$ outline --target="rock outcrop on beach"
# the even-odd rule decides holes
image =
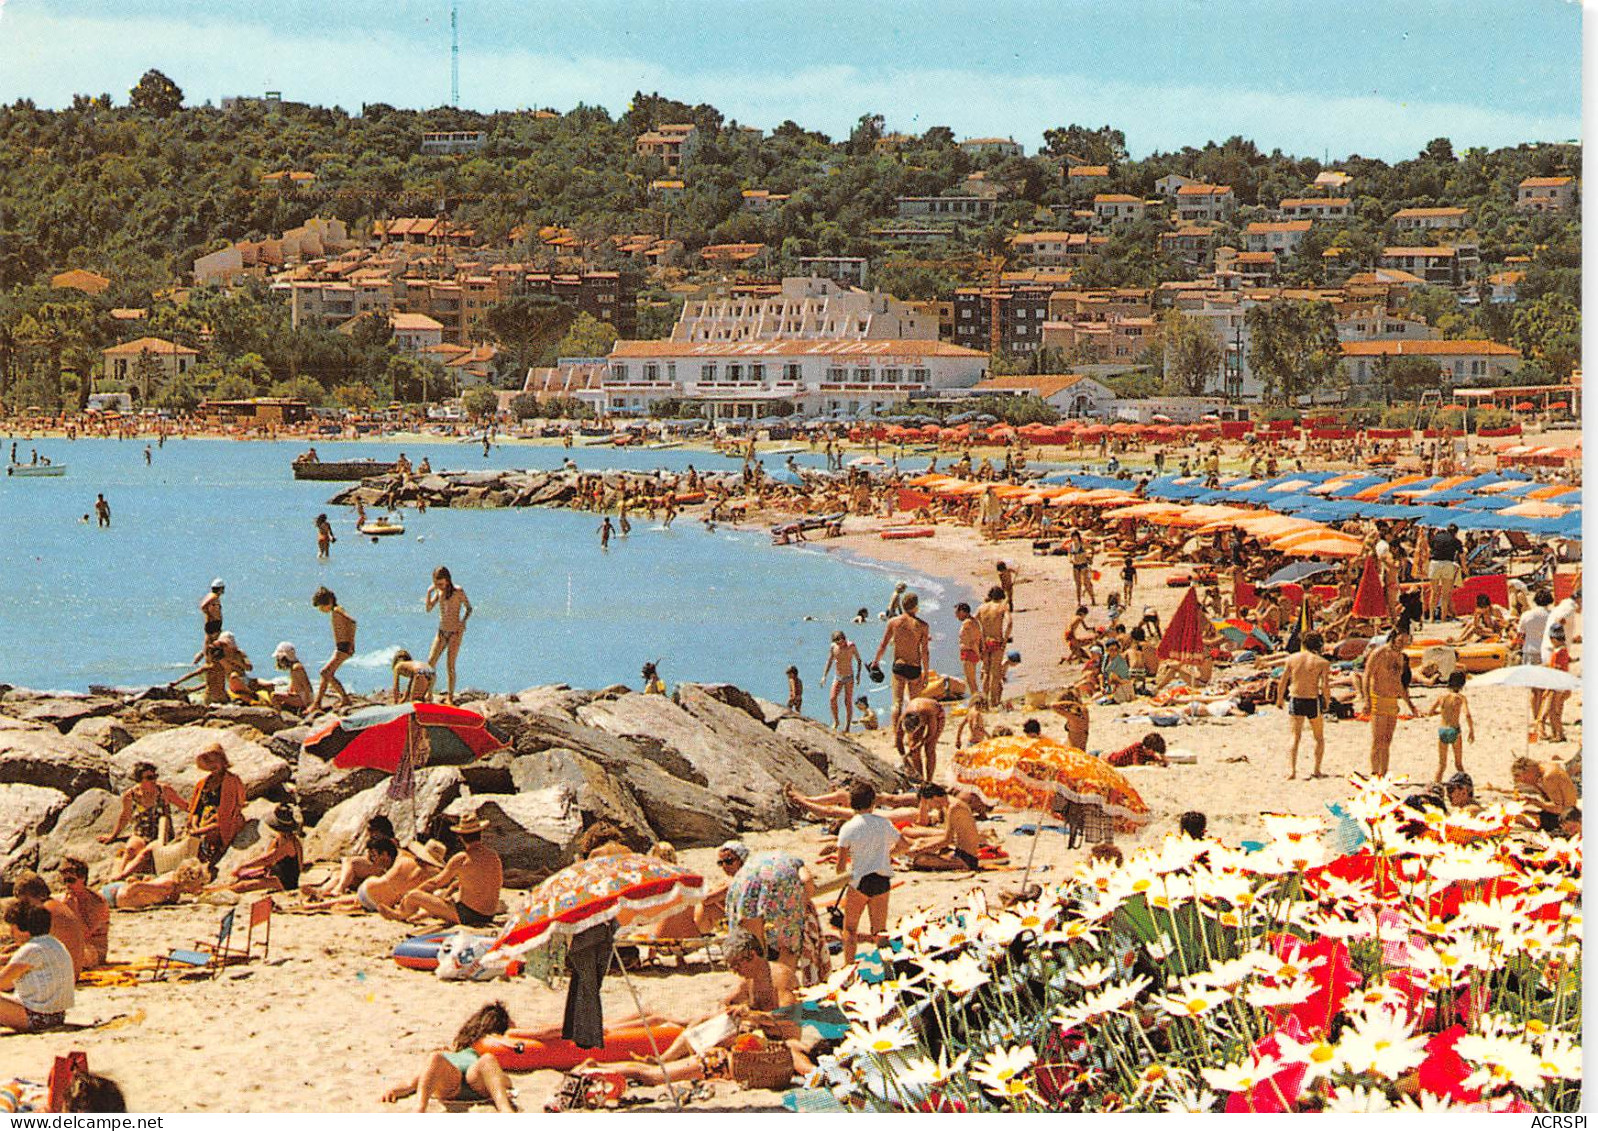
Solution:
[[[475,470],[434,472],[406,477],[396,473],[371,477],[337,490],[328,501],[330,505],[363,505],[367,507],[414,506],[424,500],[429,507],[480,508],[533,507],[558,507],[571,505],[578,498],[579,472],[567,470]],[[643,494],[654,477],[648,473],[611,470],[602,472],[590,470],[581,474],[590,480],[597,475],[608,492],[618,491],[625,482],[632,493]],[[741,479],[736,473],[716,472],[700,475],[705,488],[717,487],[741,490]]]
[[[846,736],[729,685],[684,683],[670,696],[640,694],[622,685],[591,692],[562,686],[538,687],[507,695],[468,695],[466,706],[482,715],[507,747],[467,765],[430,764],[417,771],[413,797],[392,798],[389,775],[372,769],[342,770],[300,748],[312,728],[294,716],[260,706],[200,706],[155,690],[75,696],[10,689],[0,696],[0,891],[21,869],[53,869],[67,855],[104,867],[116,850],[96,839],[112,829],[135,763],[153,762],[165,781],[186,795],[199,778],[193,759],[209,743],[220,742],[246,786],[246,825],[223,864],[224,869],[254,850],[264,834],[263,821],[278,801],[294,801],[305,820],[308,859],[335,859],[356,849],[372,815],[387,814],[406,839],[433,817],[475,810],[490,824],[486,839],[503,857],[511,880],[530,880],[570,862],[582,830],[599,820],[611,823],[638,849],[663,839],[684,847],[714,844],[743,832],[785,828],[790,821],[783,785],[814,793],[846,778],[864,778],[885,789],[904,788],[904,776]]]

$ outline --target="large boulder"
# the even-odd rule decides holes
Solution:
[[[50,726],[40,726],[35,729],[12,727],[0,729],[0,783],[21,783],[58,790],[70,796],[94,788],[109,789],[108,760],[105,750],[87,740],[62,733]]]
[[[69,732],[70,736],[92,743],[109,754],[115,754],[135,740],[134,736],[121,720],[112,716],[95,716],[79,720]]]
[[[775,733],[794,746],[833,783],[839,783],[847,778],[869,781],[881,791],[899,792],[908,785],[909,779],[904,772],[881,759],[860,744],[819,721],[798,715],[788,714],[776,721]]]
[[[313,756],[298,757],[294,777],[295,792],[305,819],[313,824],[321,820],[324,814],[346,800],[388,780],[389,775],[381,771],[368,768],[345,770],[334,767],[332,763]]]
[[[458,799],[451,808],[452,813],[474,812],[489,825],[484,841],[499,854],[507,872],[549,873],[571,862],[573,843],[584,828],[575,790],[562,783],[542,789],[511,795],[496,795]]]
[[[454,767],[426,767],[417,772],[415,797],[399,801],[389,797],[387,781],[372,786],[328,810],[309,832],[305,843],[306,859],[336,859],[354,852],[363,840],[367,823],[371,817],[381,814],[389,817],[402,844],[415,836],[415,831],[444,810],[461,795],[462,781],[460,771]]]
[[[122,706],[120,700],[108,697],[92,696],[55,696],[47,698],[35,699],[22,705],[16,713],[20,719],[47,724],[65,735],[81,719],[112,714]]]
[[[112,832],[121,807],[121,796],[102,789],[90,789],[73,798],[58,814],[51,829],[39,842],[39,865],[46,872],[56,867],[64,857],[75,857],[92,866],[112,858],[120,848],[120,844],[102,845],[97,838]]]
[[[556,689],[534,689],[516,697],[518,701],[528,698],[549,707],[524,716],[515,738],[518,765],[529,756],[551,750],[570,750],[594,765],[635,800],[656,836],[684,846],[720,843],[739,827],[721,795],[706,787],[691,764],[648,735],[619,735],[578,720],[554,705],[574,704],[578,710],[586,703],[601,702],[591,693],[539,694]],[[653,697],[671,707],[670,701],[658,696]],[[681,777],[670,770],[680,769]]]
[[[202,704],[185,701],[166,701],[162,700],[141,704],[138,711],[141,716],[169,727],[184,726],[206,718],[207,708]]]
[[[513,789],[504,792],[535,792],[553,787],[563,787],[572,791],[585,825],[600,820],[609,822],[624,832],[632,843],[652,842],[658,838],[645,811],[625,784],[596,763],[570,749],[553,748],[541,752],[517,756],[509,763]]]
[[[12,783],[0,785],[0,880],[10,880],[20,871],[38,867],[39,836],[49,831],[55,818],[68,804],[68,796],[60,790],[31,784]]]
[[[190,791],[202,775],[194,764],[198,753],[213,743],[221,743],[234,772],[243,780],[247,798],[254,799],[289,781],[293,771],[288,761],[270,752],[258,739],[263,736],[249,728],[183,727],[146,735],[116,754],[110,759],[113,788],[120,790],[132,785],[131,769],[139,761],[149,761],[156,766],[162,778],[183,793]]]
[[[459,766],[465,786],[472,794],[512,793],[517,789],[513,779],[512,766],[516,756],[513,750],[499,750],[487,756]]]
[[[218,877],[226,877],[244,862],[262,852],[273,834],[265,823],[278,806],[270,800],[262,798],[248,803],[243,810],[244,823],[227,850],[217,864]]]
[[[824,791],[827,779],[795,747],[777,735],[750,710],[759,712],[752,699],[733,689],[684,684],[678,686],[675,704],[663,697],[628,693],[610,701],[592,703],[579,712],[580,717],[608,729],[620,727],[623,733],[645,733],[658,739],[692,765],[707,787],[725,798],[739,829],[766,829],[787,827],[790,822],[782,786],[790,784],[805,793]]]
[[[223,725],[242,725],[250,727],[266,737],[296,725],[292,719],[276,709],[262,705],[226,704],[208,708],[207,722]]]

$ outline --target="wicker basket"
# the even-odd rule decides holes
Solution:
[[[746,1051],[733,1050],[730,1054],[730,1076],[743,1087],[776,1090],[786,1089],[792,1082],[794,1075],[793,1059],[789,1049],[781,1044],[758,1050]]]

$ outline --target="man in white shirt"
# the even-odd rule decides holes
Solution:
[[[1552,641],[1556,627],[1562,630],[1565,642],[1574,642],[1581,603],[1577,597],[1570,596],[1554,605],[1549,612],[1540,644],[1540,662],[1547,666],[1558,646]]]
[[[51,935],[51,914],[48,909],[12,899],[3,916],[19,946],[0,972],[0,991],[15,989],[15,997],[0,993],[0,1026],[18,1032],[39,1032],[61,1026],[72,1003],[75,978],[72,958],[64,945]]]
[[[850,881],[844,897],[842,939],[844,964],[853,964],[858,944],[858,924],[863,913],[868,913],[874,944],[880,947],[887,922],[893,853],[908,849],[907,843],[891,821],[873,812],[877,800],[875,788],[867,782],[856,782],[849,789],[849,799],[854,815],[841,828],[838,835],[837,873],[850,872]]]
[[[1541,664],[1543,643],[1550,617],[1550,608],[1553,603],[1552,594],[1546,589],[1539,589],[1533,598],[1534,604],[1520,617],[1519,628],[1522,635],[1521,664]]]

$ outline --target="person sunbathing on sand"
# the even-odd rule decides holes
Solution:
[[[354,894],[306,904],[308,910],[358,909],[379,914],[386,918],[401,919],[398,906],[405,897],[445,866],[445,849],[438,841],[413,842],[402,849],[389,838],[375,837],[369,842],[368,853],[375,862],[389,861],[384,871],[361,880]]]
[[[353,891],[360,881],[372,876],[380,875],[389,867],[398,850],[390,853],[388,862],[379,865],[373,858],[370,851],[372,844],[377,840],[395,841],[395,831],[389,818],[380,814],[370,818],[366,825],[362,855],[343,857],[337,878],[318,885],[306,885],[301,888],[307,895],[320,898],[342,895]]]
[[[385,916],[409,923],[424,917],[440,919],[447,923],[475,927],[490,926],[497,911],[504,872],[501,859],[481,838],[488,825],[474,814],[468,814],[452,827],[463,843],[463,851],[451,858],[441,872],[405,895],[395,912]],[[453,890],[453,898],[446,899],[441,893]]]
[[[194,859],[188,859],[179,864],[173,873],[152,879],[110,882],[101,888],[100,894],[113,910],[135,910],[153,906],[177,903],[181,895],[198,895],[204,888],[209,876],[205,865]]]
[[[413,1094],[417,1096],[416,1112],[426,1112],[435,1097],[441,1101],[491,1102],[499,1113],[517,1112],[509,1093],[509,1081],[499,1061],[492,1054],[478,1054],[472,1046],[485,1037],[504,1034],[511,1028],[511,1019],[503,1002],[495,1001],[482,1006],[463,1023],[449,1049],[430,1053],[419,1074],[408,1082],[391,1088],[382,1095],[383,1103],[394,1103]]]
[[[303,849],[300,839],[301,828],[291,805],[280,803],[264,823],[274,832],[271,842],[265,851],[244,861],[234,868],[229,883],[217,885],[210,890],[244,893],[259,891],[297,891],[303,860]]]
[[[980,837],[970,802],[973,791],[957,788],[947,799],[944,810],[944,821],[942,831],[930,837],[909,840],[909,853],[913,869],[925,871],[979,870]]]

